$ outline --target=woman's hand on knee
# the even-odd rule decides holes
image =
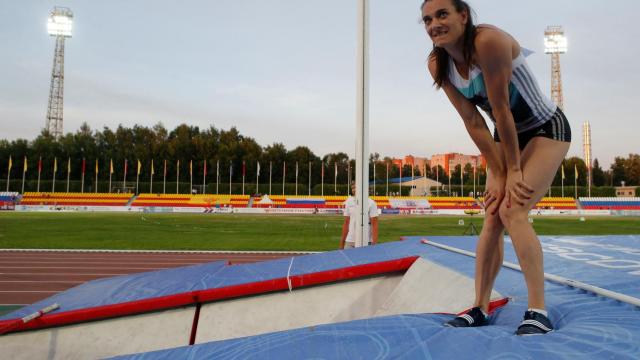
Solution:
[[[483,205],[486,213],[493,215],[497,214],[500,205],[505,195],[505,182],[507,180],[503,177],[494,176],[493,180],[487,185],[486,190],[484,194],[484,198]]]
[[[523,174],[521,170],[513,170],[508,172],[505,187],[506,206],[510,207],[514,204],[524,206],[527,201],[531,199],[531,194],[534,194],[534,189],[525,182],[523,178]]]

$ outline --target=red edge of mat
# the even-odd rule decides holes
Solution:
[[[6,333],[66,325],[163,310],[196,304],[200,303],[260,294],[321,284],[407,270],[419,256],[413,256],[398,259],[300,275],[275,279],[211,289],[188,292],[122,303],[49,314],[43,316],[25,324],[21,324],[22,319],[13,319],[0,321],[0,329],[10,327]]]

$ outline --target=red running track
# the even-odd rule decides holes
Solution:
[[[0,251],[0,305],[27,305],[41,300],[90,280],[106,277],[192,265],[215,261],[225,260],[233,264],[247,263],[300,255],[296,253],[194,253],[106,252]]]

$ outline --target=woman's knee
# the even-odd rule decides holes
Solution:
[[[502,233],[503,230],[504,232],[505,227],[501,220],[499,215],[497,214],[493,215],[489,214],[486,214],[485,217],[483,224],[483,229],[492,233]]]
[[[515,222],[520,221],[527,221],[528,214],[530,208],[515,204],[512,204],[509,208],[504,200],[499,209],[499,217],[502,222],[507,229],[512,226]]]

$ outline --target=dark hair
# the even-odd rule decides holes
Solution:
[[[476,27],[473,21],[472,9],[466,1],[460,0],[450,0],[457,12],[461,13],[461,12],[466,11],[468,15],[468,20],[466,24],[463,36],[463,51],[464,59],[467,64],[471,64],[471,60],[474,50],[474,43],[476,32]],[[434,44],[433,48],[429,55],[429,60],[435,58],[437,67],[434,81],[434,85],[439,89],[448,77],[449,69],[449,55],[444,48],[438,47]],[[429,0],[425,0],[421,6],[421,11],[424,6]]]

